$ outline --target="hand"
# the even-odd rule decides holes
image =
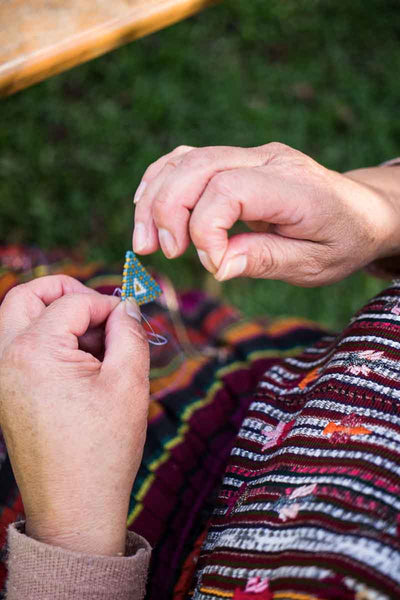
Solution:
[[[302,286],[314,286],[335,282],[379,257],[392,254],[400,246],[399,234],[400,218],[398,206],[376,187],[327,169],[300,152],[277,142],[255,148],[214,147],[202,148],[180,147],[148,167],[136,196],[135,225],[133,243],[136,253],[147,254],[161,248],[169,259],[185,252],[191,238],[195,245],[202,263],[220,281],[239,276],[278,279]],[[228,232],[237,220],[246,221],[253,233],[244,233],[228,238]]]
[[[126,521],[131,488],[141,460],[147,423],[149,388],[148,376],[149,358],[147,338],[139,322],[127,315],[125,302],[90,290],[77,281],[64,275],[40,278],[12,289],[7,295],[0,309],[0,420],[16,479],[25,506],[27,534],[41,541],[68,549],[96,554],[113,555],[125,552]]]

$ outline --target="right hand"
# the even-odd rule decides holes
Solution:
[[[0,421],[14,472],[25,508],[27,534],[45,543],[91,554],[116,555],[125,551],[126,519],[132,485],[139,467],[146,435],[149,394],[149,354],[147,337],[140,323],[140,313],[134,302],[131,307],[139,319],[127,315],[128,301],[121,302],[118,298],[97,293],[72,278],[63,275],[40,278],[12,289],[7,295],[0,309]]]
[[[161,248],[169,259],[183,254],[191,239],[195,245],[202,263],[219,281],[241,276],[283,280],[300,286],[316,286],[335,282],[376,259],[397,252],[400,246],[400,207],[389,194],[383,194],[374,186],[325,168],[306,155],[283,144],[273,143],[254,148],[214,147],[204,148],[180,147],[152,164],[144,174],[135,213],[134,250],[144,255]],[[238,219],[247,222],[253,232],[228,237],[229,230]]]

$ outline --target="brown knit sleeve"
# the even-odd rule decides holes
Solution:
[[[369,274],[379,278],[387,279],[391,279],[400,277],[400,255],[378,259],[369,264],[365,269]],[[379,166],[386,167],[400,167],[400,157],[397,157],[380,164]]]
[[[142,600],[145,594],[146,581],[151,549],[147,541],[140,536],[128,531],[125,557],[95,556],[65,550],[39,542],[24,534],[25,522],[11,524],[8,530],[8,574],[6,600],[99,600]]]

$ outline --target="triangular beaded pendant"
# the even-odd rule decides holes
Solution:
[[[163,292],[154,279],[150,275],[142,265],[132,250],[126,252],[123,274],[121,299],[124,300],[129,297],[133,297],[139,305],[145,304],[154,300]]]

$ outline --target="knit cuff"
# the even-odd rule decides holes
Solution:
[[[25,535],[25,522],[11,524],[8,529],[8,561],[7,600],[81,600],[142,600],[145,594],[146,581],[151,549],[147,541],[133,532],[127,532],[126,552],[124,557],[96,556],[66,550],[39,542]]]
[[[376,277],[386,279],[391,279],[400,277],[400,255],[378,259],[374,261],[365,267],[366,272]],[[400,156],[380,164],[381,167],[387,167],[400,166]]]

